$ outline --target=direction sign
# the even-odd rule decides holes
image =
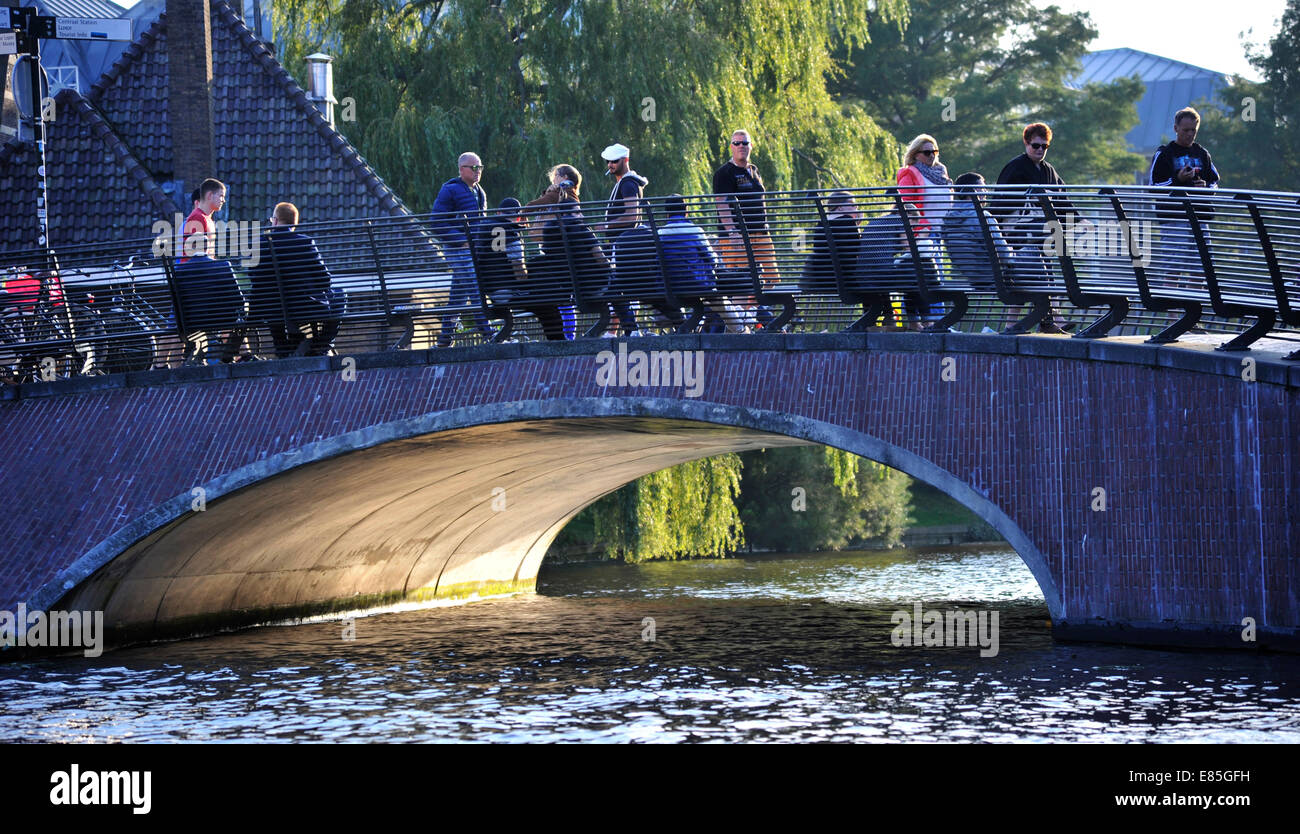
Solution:
[[[10,7],[6,6],[0,6],[0,29],[11,29],[10,11]]]
[[[0,33],[0,55],[17,54],[17,38],[16,33],[10,32],[8,33]]]
[[[126,41],[132,41],[132,21],[128,19],[104,19],[61,17],[55,17],[55,36],[60,39],[84,39]]]

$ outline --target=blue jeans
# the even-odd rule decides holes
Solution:
[[[447,305],[454,307],[478,304],[480,299],[471,255],[467,247],[444,250],[444,256],[452,270],[452,281]],[[438,347],[447,347],[451,345],[455,331],[460,321],[460,313],[448,313],[441,318],[441,331],[438,341]],[[490,339],[493,333],[481,309],[476,308],[473,314],[474,321],[479,331],[486,339]]]

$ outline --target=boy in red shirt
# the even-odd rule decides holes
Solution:
[[[216,227],[210,216],[223,207],[226,196],[226,186],[214,178],[208,178],[201,183],[198,190],[199,201],[183,225],[182,256],[181,263],[187,262],[191,256],[199,254],[196,244],[190,244],[190,238],[196,233],[204,235],[206,255],[215,258],[216,252]]]

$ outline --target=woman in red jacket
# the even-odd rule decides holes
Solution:
[[[911,141],[906,152],[904,166],[897,171],[896,178],[902,200],[916,206],[921,214],[915,230],[923,256],[931,257],[938,266],[940,281],[943,277],[941,234],[943,220],[952,204],[952,181],[945,166],[938,159],[940,153],[935,139],[927,134],[921,134]],[[940,305],[935,304],[927,311],[920,311],[912,325],[913,329],[921,329],[921,317],[932,322],[943,316]]]

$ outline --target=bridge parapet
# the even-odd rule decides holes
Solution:
[[[476,320],[499,322],[492,339],[540,340],[545,320],[554,337],[595,336],[615,325],[676,334],[728,327],[811,333],[869,329],[877,322],[946,331],[949,327],[1019,333],[1052,323],[1054,305],[1083,338],[1141,334],[1169,344],[1198,326],[1217,334],[1216,348],[1243,351],[1267,334],[1300,343],[1300,207],[1295,194],[1159,188],[1070,186],[1045,190],[994,186],[956,192],[940,220],[939,208],[911,209],[914,194],[895,188],[768,193],[762,223],[749,228],[750,209],[709,194],[684,198],[689,224],[672,217],[665,198],[647,199],[638,210],[647,232],[634,240],[604,239],[599,257],[580,249],[609,206],[589,201],[563,219],[545,208],[513,218],[418,216],[298,227],[315,240],[335,292],[326,298],[302,264],[282,263],[256,245],[261,229],[233,223],[219,252],[234,265],[226,282],[186,278],[175,271],[182,246],[167,235],[53,252],[59,270],[46,269],[50,252],[0,251],[0,375],[19,381],[49,380],[199,362],[242,349],[247,356],[272,357],[284,352],[271,329],[303,330],[296,350],[358,353],[484,340]],[[456,256],[448,261],[437,234],[451,222],[482,244],[471,252],[480,281],[463,296],[451,289]],[[521,282],[499,248],[515,245],[529,276]],[[702,263],[683,265],[680,242],[708,247]],[[215,337],[231,330],[239,335],[226,343]],[[1295,344],[1284,355],[1300,357]]]

